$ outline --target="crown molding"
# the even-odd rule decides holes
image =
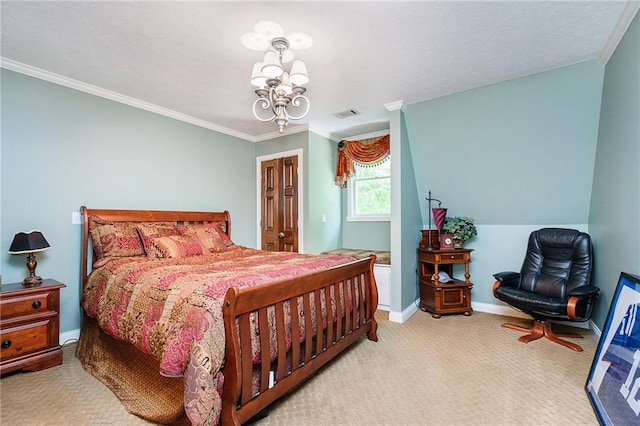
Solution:
[[[384,106],[388,111],[403,110],[404,106],[404,101],[402,100],[384,104]]]
[[[640,8],[640,1],[628,1],[622,14],[603,49],[598,57],[600,63],[606,65],[631,24],[636,14]]]
[[[59,85],[67,87],[134,107],[171,118],[231,136],[252,142],[256,142],[262,138],[254,136],[228,128],[172,110],[147,102],[115,92],[95,86],[38,68],[15,61],[4,57],[0,57],[0,67]]]
[[[356,140],[360,140],[381,137],[386,136],[390,134],[390,130],[388,129],[384,129],[386,130],[382,130],[374,132],[367,133],[365,134],[355,135],[343,138],[343,140],[349,141]]]
[[[280,137],[303,132],[310,130],[308,124],[301,124],[294,127],[288,128],[282,133],[275,131],[257,136],[253,137],[253,142],[258,142],[273,139]]]

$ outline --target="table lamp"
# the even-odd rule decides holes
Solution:
[[[29,276],[23,280],[22,284],[26,287],[31,287],[39,285],[42,283],[42,278],[35,274],[37,263],[34,253],[48,249],[50,246],[41,232],[36,230],[33,230],[29,232],[20,232],[15,235],[9,250],[9,254],[27,254],[27,260],[26,265],[29,271]]]

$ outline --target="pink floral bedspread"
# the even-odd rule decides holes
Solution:
[[[142,257],[118,258],[110,261],[92,272],[84,291],[82,306],[88,316],[96,318],[100,326],[106,333],[130,343],[160,360],[160,374],[167,376],[185,376],[185,410],[193,424],[217,424],[221,410],[222,376],[221,371],[224,358],[225,342],[222,305],[227,289],[233,286],[240,288],[257,286],[322,270],[351,261],[352,257],[340,255],[304,255],[296,253],[268,252],[234,245],[230,250],[210,255],[171,259],[149,259]]]

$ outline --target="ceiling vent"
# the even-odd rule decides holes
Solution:
[[[347,110],[332,114],[337,118],[342,119],[360,114],[361,113],[357,110],[352,108]]]

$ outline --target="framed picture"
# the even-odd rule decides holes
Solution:
[[[640,424],[640,277],[623,272],[620,276],[587,380],[585,389],[600,423],[604,425],[623,425]]]

